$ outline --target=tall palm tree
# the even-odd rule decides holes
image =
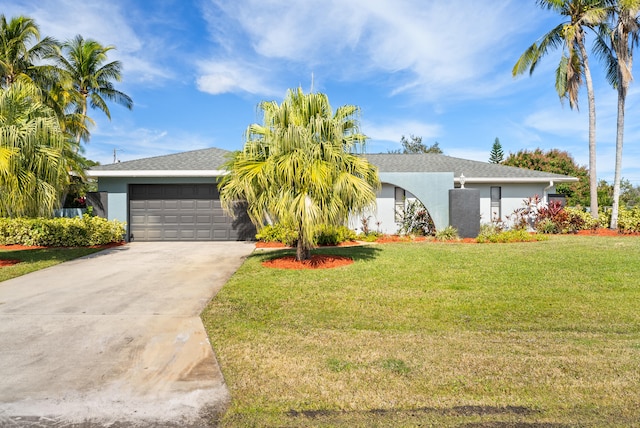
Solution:
[[[75,112],[83,119],[85,126],[91,122],[87,115],[88,107],[99,109],[111,120],[111,115],[107,104],[107,100],[124,106],[131,110],[133,106],[133,101],[128,95],[114,88],[114,81],[121,81],[121,63],[117,61],[108,62],[108,52],[116,48],[112,46],[103,46],[95,40],[85,39],[80,35],[76,37],[63,43],[60,50],[54,57],[55,62],[60,71],[62,87],[68,92],[67,97],[69,103],[75,106]],[[78,147],[81,140],[88,141],[89,133],[76,128],[76,143]]]
[[[543,36],[526,50],[518,60],[512,71],[513,77],[522,74],[528,69],[530,74],[534,71],[540,59],[546,55],[550,49],[555,49],[562,47],[563,51],[559,65],[556,71],[556,89],[561,100],[567,98],[572,109],[578,107],[578,94],[584,78],[587,90],[589,115],[589,169],[590,209],[592,217],[597,218],[598,212],[596,161],[596,122],[595,99],[592,79],[585,42],[585,29],[593,29],[607,18],[607,0],[538,0],[538,6],[556,12],[566,19]]]
[[[48,56],[53,52],[57,42],[48,36],[41,40],[38,26],[33,19],[22,16],[15,17],[8,21],[4,14],[0,14],[0,86],[7,87],[13,83],[19,75],[27,77],[40,85],[45,81],[51,81],[50,67],[37,62]]]
[[[263,114],[263,124],[251,124],[246,131],[246,140],[243,150],[236,153],[226,166],[230,173],[224,177],[220,185],[220,197],[226,210],[232,213],[235,201],[247,201],[250,218],[257,226],[263,226],[270,220],[289,226],[298,232],[296,260],[307,260],[314,245],[314,232],[320,225],[327,224],[338,225],[345,224],[350,213],[358,213],[374,204],[379,183],[377,169],[357,153],[367,139],[360,131],[357,119],[358,107],[351,105],[342,106],[333,112],[327,96],[321,93],[305,93],[300,89],[290,90],[281,105],[274,101],[260,103]]]
[[[640,10],[640,0],[616,0],[611,3],[609,25],[601,26],[601,35],[595,49],[607,64],[607,78],[613,87],[617,89],[618,100],[617,104],[616,149],[612,210],[610,229],[618,229],[619,204],[621,185],[621,176],[626,98],[629,86],[632,79],[633,49],[638,45],[640,26],[639,18]]]
[[[43,104],[41,90],[29,79],[17,77],[8,89],[0,90],[0,216],[16,217],[27,216],[49,216],[60,200],[61,192],[68,186],[70,166],[68,154],[71,140],[60,129],[58,118],[51,108]]]

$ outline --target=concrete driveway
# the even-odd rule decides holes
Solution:
[[[199,315],[205,306],[253,250],[254,244],[242,242],[180,242],[176,243],[131,243],[0,283],[0,426],[5,427],[203,427],[228,404],[229,395]]]

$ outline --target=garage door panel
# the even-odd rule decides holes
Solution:
[[[130,210],[130,232],[133,240],[221,240],[238,239],[239,233],[233,230],[234,226],[232,218],[228,216],[221,207],[218,190],[215,184],[201,184],[157,185],[131,185],[129,206]],[[255,233],[254,228],[251,233],[242,235],[247,239],[251,239]],[[247,229],[246,225],[242,225],[243,230]]]
[[[165,210],[168,209],[172,209],[177,210],[181,208],[180,206],[180,202],[182,201],[174,200],[166,200],[161,202],[163,202],[163,207]]]

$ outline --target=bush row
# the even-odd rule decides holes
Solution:
[[[539,210],[535,222],[535,228],[537,232],[546,234],[565,233],[574,233],[581,230],[593,230],[599,228],[608,228],[611,220],[611,210],[601,211],[597,220],[592,218],[590,214],[578,207],[557,208],[552,205]],[[621,206],[619,210],[618,228],[619,233],[635,233],[640,232],[640,207],[635,207],[630,209]]]
[[[68,218],[19,218],[15,219],[5,218],[0,218],[0,245],[10,245],[15,244],[31,246],[84,246],[101,245],[122,241],[125,233],[124,223],[115,220],[109,221],[103,218],[86,215],[82,217]]]
[[[630,209],[623,207],[619,207],[618,222],[618,231],[621,233],[640,233],[640,206],[636,206]],[[611,211],[609,210],[600,213],[598,221],[605,227],[610,224],[611,216]]]
[[[317,230],[314,237],[314,241],[316,245],[336,245],[343,242],[355,240],[357,237],[356,232],[345,226],[334,226],[324,225]],[[289,246],[294,245],[298,237],[297,232],[281,224],[269,225],[262,228],[256,235],[256,239],[266,242],[279,242]]]
[[[484,224],[481,227],[480,232],[475,241],[479,243],[506,243],[525,242],[529,242],[545,240],[546,237],[534,233],[530,233],[525,229],[520,228],[518,229],[503,230],[503,229],[494,225]]]

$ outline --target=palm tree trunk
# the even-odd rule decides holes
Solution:
[[[84,121],[83,125],[86,125],[87,102],[87,96],[83,94],[82,117],[83,123]],[[82,132],[79,130],[76,136],[75,154],[77,154],[79,150],[81,141],[81,136]]]
[[[584,43],[580,42],[579,45],[583,61],[585,78],[588,97],[589,121],[589,177],[590,199],[590,209],[592,218],[597,219],[599,212],[598,204],[596,162],[596,121],[595,98],[592,78],[588,61],[588,55]]]
[[[311,258],[310,249],[305,246],[302,239],[299,238],[297,242],[296,251],[296,261],[303,261],[307,260]]]
[[[626,97],[626,90],[628,83],[621,80],[618,89],[618,101],[617,124],[616,146],[615,167],[613,193],[613,203],[610,228],[614,230],[618,229],[619,200],[620,196],[621,173],[623,145],[624,127],[625,103]]]

